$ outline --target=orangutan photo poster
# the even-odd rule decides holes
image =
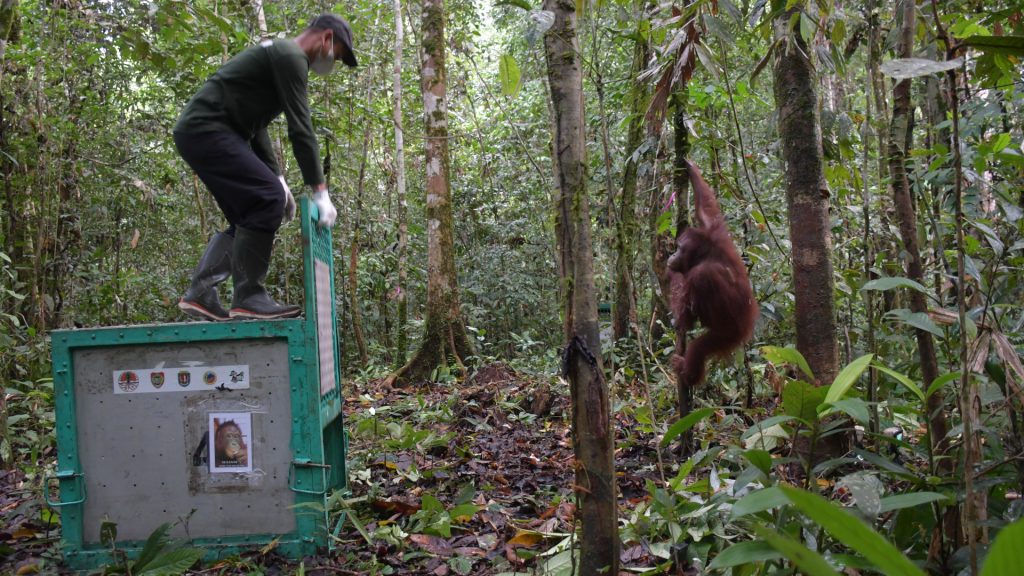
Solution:
[[[247,412],[237,413],[221,413],[209,413],[209,437],[212,441],[210,464],[210,473],[245,472],[252,472],[252,414]]]

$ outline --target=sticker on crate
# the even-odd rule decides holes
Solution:
[[[124,394],[187,391],[199,391],[212,388],[236,390],[250,388],[249,365],[233,365],[231,366],[208,366],[123,370],[114,370],[113,375],[113,390],[115,394]]]
[[[252,449],[251,432],[252,414],[247,412],[241,413],[209,413],[209,436],[212,440],[210,467],[211,474],[233,472],[231,473],[252,472]]]
[[[318,348],[320,375],[320,394],[325,395],[336,387],[335,376],[334,335],[335,323],[331,285],[331,274],[329,266],[321,260],[315,260],[315,274]]]

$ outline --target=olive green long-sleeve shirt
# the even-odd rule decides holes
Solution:
[[[284,111],[294,154],[306,184],[314,187],[324,182],[318,146],[312,127],[307,94],[309,59],[292,39],[277,39],[265,41],[240,53],[226,63],[210,77],[188,103],[178,119],[174,132],[194,134],[216,131],[233,131],[248,141],[259,158],[278,175],[280,170],[275,159],[267,129],[270,122]]]

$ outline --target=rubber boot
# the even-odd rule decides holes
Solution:
[[[193,274],[191,286],[178,303],[178,307],[187,314],[194,317],[214,321],[230,320],[229,312],[222,307],[216,287],[230,276],[232,269],[232,252],[234,239],[229,235],[221,231],[212,237]]]
[[[274,234],[237,227],[233,255],[233,267],[234,293],[230,317],[234,319],[266,319],[297,317],[301,311],[299,306],[279,304],[268,295],[263,284],[268,270],[273,243]]]

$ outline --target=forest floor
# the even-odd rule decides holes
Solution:
[[[430,574],[435,575],[569,573],[576,506],[573,491],[573,460],[567,391],[547,377],[525,376],[500,363],[486,366],[462,382],[391,389],[379,381],[365,382],[349,393],[345,408],[349,438],[348,458],[350,494],[330,500],[331,523],[341,523],[331,552],[299,562],[285,560],[269,549],[212,563],[197,564],[189,574]],[[59,561],[59,523],[20,472],[0,472],[0,574],[66,574]],[[628,515],[637,504],[651,498],[646,482],[658,479],[657,439],[647,427],[621,410],[615,412],[616,447],[615,460],[620,489],[619,516]],[[625,542],[621,553],[623,570],[640,571],[658,566],[663,573],[687,573],[686,567],[673,567],[664,550],[654,552],[643,542]],[[618,397],[643,398],[646,393],[638,383],[617,389]],[[738,437],[740,431],[712,427],[713,433]],[[663,450],[666,460],[675,458]]]

